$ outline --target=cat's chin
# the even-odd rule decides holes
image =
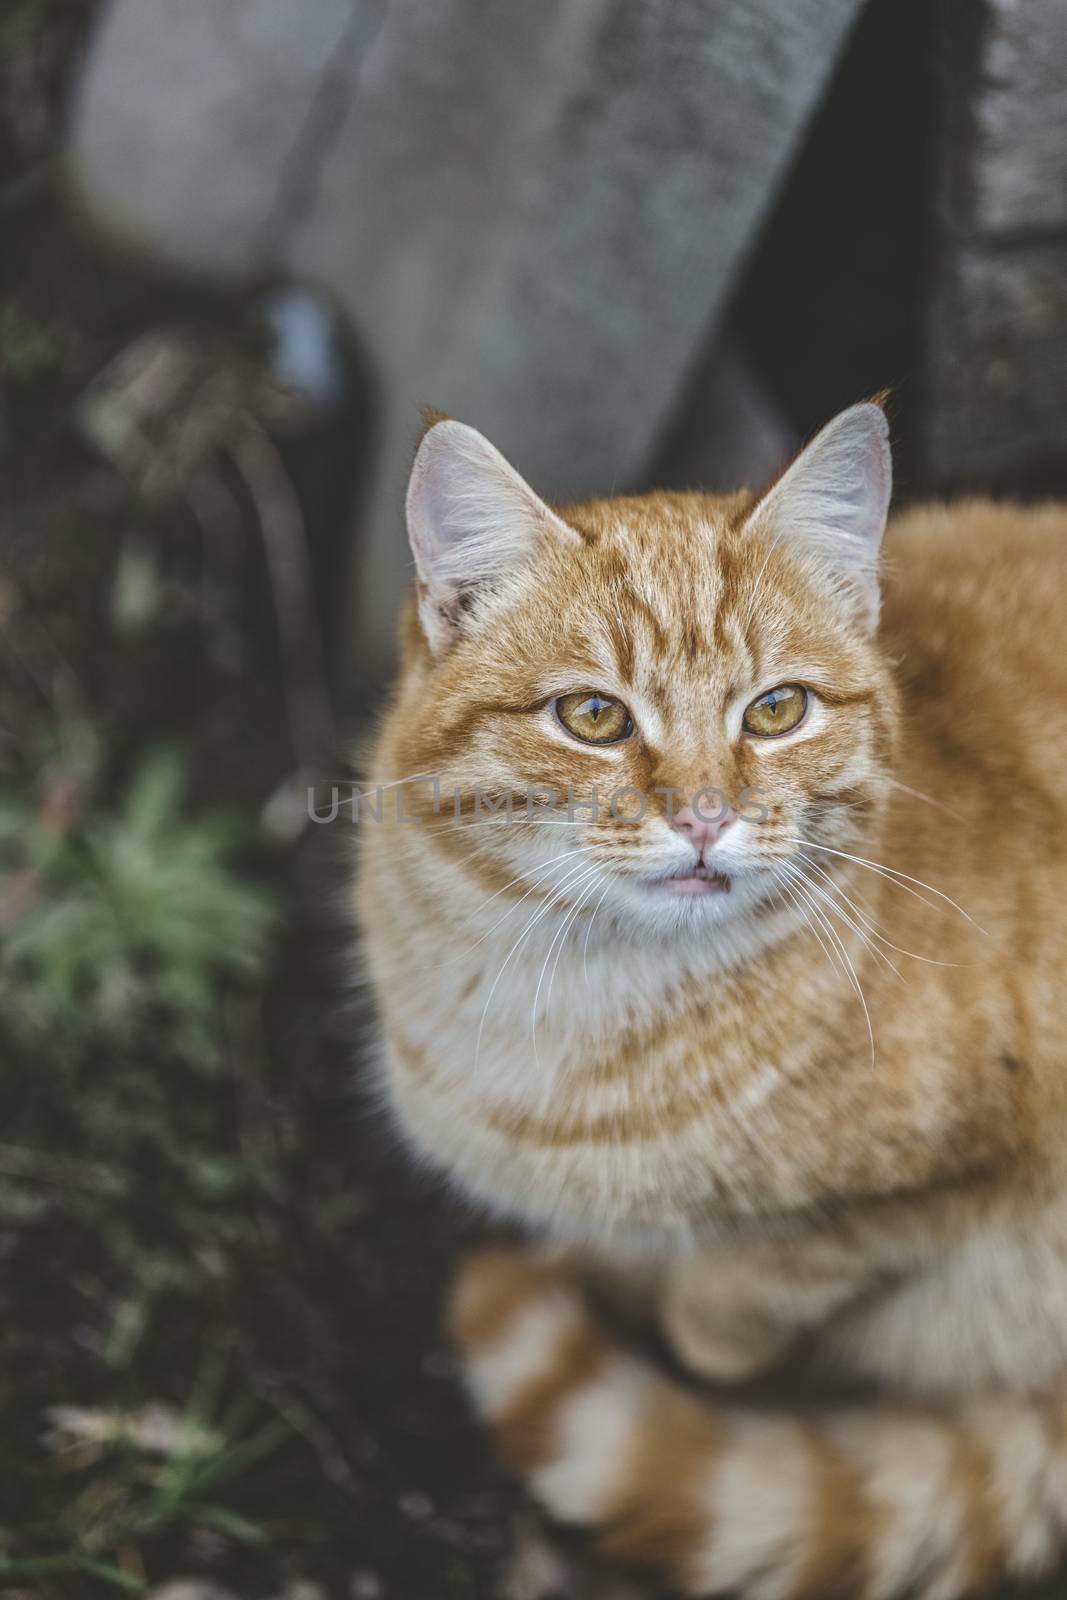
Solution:
[[[729,893],[732,886],[729,876],[701,866],[693,870],[652,879],[648,887],[656,894],[675,896],[702,896]]]

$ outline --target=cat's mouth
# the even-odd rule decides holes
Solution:
[[[701,863],[694,867],[685,867],[672,874],[661,876],[651,881],[653,888],[673,894],[694,896],[728,892],[732,885],[729,877]]]

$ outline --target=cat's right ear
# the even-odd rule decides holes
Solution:
[[[581,538],[541,500],[489,441],[472,427],[447,419],[431,423],[417,452],[407,492],[406,507],[407,526],[417,574],[420,623],[433,654],[441,654],[450,646],[477,597],[498,587],[505,577],[530,555],[539,539],[549,534],[571,541]]]
[[[809,567],[825,590],[835,593],[867,632],[874,631],[879,611],[878,560],[892,492],[892,463],[887,419],[879,404],[867,402],[852,406],[833,419],[812,440],[755,506],[745,527],[761,529],[793,550]]]

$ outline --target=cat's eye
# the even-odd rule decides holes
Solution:
[[[746,732],[762,737],[774,737],[791,731],[799,725],[805,715],[809,701],[808,693],[801,685],[785,684],[776,687],[761,695],[748,706],[743,716],[743,727]]]
[[[633,733],[634,725],[626,706],[619,701],[594,691],[582,690],[560,696],[555,702],[556,716],[566,730],[576,738],[585,742],[599,744],[616,743],[628,738]]]

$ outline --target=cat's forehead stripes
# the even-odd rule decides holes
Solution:
[[[580,556],[583,590],[580,601],[591,636],[612,653],[602,664],[618,680],[670,698],[670,686],[696,674],[751,677],[757,656],[749,637],[752,618],[746,614],[752,589],[745,572],[754,563],[735,531],[750,503],[748,497],[694,499],[659,494],[600,506],[574,508],[566,514],[584,533],[588,543]]]

